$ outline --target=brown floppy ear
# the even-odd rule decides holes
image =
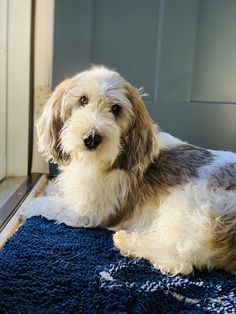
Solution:
[[[118,158],[118,163],[120,168],[142,174],[148,166],[158,154],[159,150],[159,146],[157,140],[157,134],[158,128],[153,122],[141,98],[141,95],[131,85],[127,85],[126,88],[127,92],[126,96],[133,105],[134,115],[134,120],[127,133],[123,135],[122,140],[122,146],[123,150]]]
[[[60,133],[65,121],[65,113],[63,113],[62,103],[63,95],[70,82],[69,78],[58,85],[45,105],[41,116],[36,123],[36,128],[38,139],[38,149],[46,158],[46,160],[50,160],[61,165],[67,164],[69,160],[69,156],[67,154],[63,153],[60,142]]]

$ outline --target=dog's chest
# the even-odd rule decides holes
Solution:
[[[61,174],[58,181],[63,194],[63,196],[68,207],[80,212],[81,215],[98,216],[96,219],[103,219],[117,209],[125,196],[126,186],[126,182],[124,174],[122,170],[116,170],[109,173],[103,173],[101,170],[94,166],[87,167],[83,165],[76,164],[72,165],[66,168]]]

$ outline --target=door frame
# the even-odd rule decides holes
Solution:
[[[55,0],[36,0],[35,9],[35,22],[34,45],[34,52],[35,50],[34,59],[34,122],[38,119],[42,111],[42,109],[51,91],[52,81],[53,55],[54,22],[54,12]],[[48,173],[48,164],[42,156],[37,149],[37,135],[34,127],[33,134],[32,162],[31,173]]]
[[[0,75],[0,181],[6,176],[6,102],[7,98],[6,97],[7,75],[7,22],[8,4],[7,0],[0,0],[0,70],[1,68]]]
[[[31,41],[31,12],[32,0],[8,0],[8,42],[7,65],[7,141],[7,167],[6,176],[26,176],[28,173],[28,147],[30,92],[30,63]]]

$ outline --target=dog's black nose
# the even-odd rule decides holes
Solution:
[[[100,134],[96,133],[95,134],[91,134],[89,135],[85,138],[84,139],[84,143],[86,147],[90,149],[94,149],[100,144],[102,140],[102,136]]]

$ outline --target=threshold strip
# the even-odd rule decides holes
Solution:
[[[33,174],[27,177],[26,179],[3,205],[0,209],[0,232],[2,231],[12,217],[16,212],[17,210],[21,205],[27,196],[33,188],[39,179],[40,179],[41,175],[41,174],[36,173],[38,174]]]

